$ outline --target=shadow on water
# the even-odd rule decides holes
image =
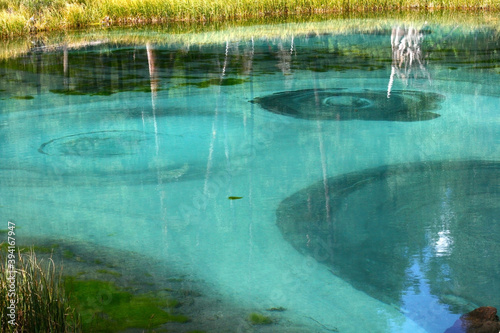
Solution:
[[[469,312],[477,304],[500,305],[499,295],[489,292],[500,288],[498,279],[500,268],[496,259],[500,256],[498,242],[500,207],[500,163],[493,161],[460,161],[456,162],[434,162],[386,166],[342,175],[319,182],[294,194],[282,201],[276,212],[277,224],[285,239],[303,254],[309,255],[330,268],[333,273],[349,281],[356,287],[385,302],[402,306],[404,296],[408,291],[423,288],[428,282],[431,294],[450,307],[453,313]]]

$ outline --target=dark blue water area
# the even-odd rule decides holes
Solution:
[[[204,330],[216,332],[220,327],[259,332],[442,332],[464,313],[480,306],[500,306],[500,300],[494,291],[500,287],[499,168],[500,37],[497,29],[402,22],[334,32],[325,22],[315,26],[265,27],[182,36],[143,32],[135,39],[110,31],[93,39],[73,37],[63,41],[42,40],[21,55],[0,61],[0,217],[17,222],[19,243],[24,239],[74,241],[91,247],[130,251],[155,261],[155,274],[171,269],[205,287],[206,297],[219,303],[218,315],[201,316],[200,307],[181,306],[193,319],[191,323],[175,326],[174,331]],[[250,312],[267,313],[275,322],[269,326],[252,326],[246,318]]]

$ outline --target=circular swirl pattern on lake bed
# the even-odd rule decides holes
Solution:
[[[439,109],[441,103],[446,98],[442,95],[430,92],[410,91],[392,91],[389,98],[386,91],[369,90],[355,91],[348,91],[342,88],[334,89],[311,89],[281,92],[255,99],[251,102],[258,103],[263,108],[274,113],[298,118],[316,120],[361,120],[384,121],[403,121],[407,122],[429,120],[439,117],[440,115],[431,111]]]
[[[29,172],[24,172],[22,179],[14,183],[2,178],[3,183],[9,186],[40,186],[69,185],[73,186],[86,185],[129,185],[176,181],[180,179],[190,179],[199,177],[199,167],[193,167],[195,162],[190,155],[183,160],[174,161],[171,157],[186,145],[181,136],[149,133],[141,131],[129,130],[109,130],[80,133],[61,137],[44,143],[39,147],[38,152],[47,156],[37,168],[29,168]],[[156,150],[156,140],[162,140],[170,145],[168,149]],[[7,175],[10,169],[0,171],[1,175]]]
[[[151,143],[154,139],[152,135],[139,131],[125,130],[127,131],[113,130],[111,131],[100,131],[83,133],[65,136],[60,138],[54,139],[42,144],[39,149],[39,152],[48,155],[98,157],[108,157],[124,155],[132,155],[137,153]]]
[[[317,183],[294,194],[282,201],[277,210],[277,224],[285,239],[299,251],[330,267],[333,273],[350,282],[357,288],[387,303],[399,303],[407,290],[419,290],[423,278],[430,284],[430,293],[449,305],[456,314],[470,311],[471,304],[500,304],[500,295],[490,292],[500,289],[500,220],[500,161],[461,161],[456,162],[433,162],[387,166],[338,176]]]

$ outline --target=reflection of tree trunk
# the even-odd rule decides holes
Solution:
[[[64,44],[63,47],[63,79],[64,89],[67,90],[69,89],[69,70],[68,53],[68,49],[67,44]]]
[[[395,77],[400,78],[406,87],[408,85],[410,77],[418,78],[419,73],[430,81],[430,75],[422,61],[423,56],[422,53],[421,46],[423,39],[423,35],[419,30],[412,26],[406,29],[399,26],[392,29],[391,38],[392,58],[391,73],[388,86],[387,96],[389,99]]]
[[[219,84],[218,87],[217,98],[214,116],[212,123],[212,135],[209,148],[209,152],[207,162],[207,166],[205,179],[204,190],[204,194],[208,194],[208,182],[213,162],[214,147],[217,136],[217,126],[218,120],[219,108],[221,93],[221,84]],[[222,83],[225,75],[228,58],[229,48],[229,41],[226,41],[225,54],[223,65],[221,72],[220,79],[220,83]],[[228,158],[227,151],[226,153],[226,158]]]
[[[229,46],[229,41],[226,41],[225,56],[224,60],[223,67],[221,75],[221,82],[225,75],[227,63],[228,58]]]
[[[319,118],[316,122],[317,124],[318,146],[320,154],[321,166],[323,182],[324,186],[325,204],[325,210],[327,221],[330,221],[331,213],[329,197],[328,180],[328,174],[325,149],[324,144],[324,140],[322,130],[322,124]],[[321,101],[317,93],[318,85],[318,81],[315,73],[314,87],[316,99],[315,97],[315,104],[319,109]]]
[[[41,93],[41,84],[42,68],[42,64],[43,60],[41,52],[37,52],[36,55],[36,68],[37,76],[36,74],[37,86],[37,94],[40,95]]]
[[[123,74],[128,74],[128,68],[124,68],[123,64],[123,60],[124,61],[122,57],[118,57],[116,58],[117,66],[118,70],[116,74],[117,76],[118,91],[123,91],[124,89],[123,77],[126,76]]]
[[[243,59],[242,64],[243,74],[246,75],[250,75],[253,67],[254,47],[254,39],[252,36],[251,41],[251,48],[250,50],[246,49],[243,54]]]
[[[155,63],[155,59],[152,47],[148,42],[146,45],[149,72],[151,92],[151,101],[153,118],[155,137],[156,155],[160,154],[159,153],[158,130],[156,116],[156,105],[157,85],[157,81]]]
[[[280,41],[278,45],[278,55],[277,53],[278,61],[278,68],[281,70],[284,75],[290,75],[291,73],[291,52],[283,47],[283,45],[281,41]]]
[[[149,74],[150,80],[150,84],[152,96],[156,97],[158,86],[158,80],[156,72],[155,62],[155,58],[153,50],[149,42],[146,45],[147,54],[148,62]]]
[[[153,120],[155,137],[155,146],[156,156],[158,159],[159,151],[158,126],[156,116],[156,102],[158,86],[158,80],[157,71],[155,65],[155,60],[154,49],[149,42],[146,45],[146,49],[148,64],[149,74],[151,93],[151,104]],[[164,203],[166,199],[166,193],[163,188],[160,185],[158,188],[158,193],[160,204],[160,215],[163,217],[167,216],[167,211]],[[162,184],[162,179],[160,170],[157,163],[157,179],[158,185]],[[164,233],[167,234],[168,232],[168,224],[164,222]],[[143,118],[143,125],[144,123],[144,116]]]
[[[223,112],[223,126],[225,135],[224,136],[224,145],[226,160],[226,164],[228,168],[230,163],[229,156],[228,136],[227,133],[227,112]],[[224,64],[224,69],[226,68],[228,61],[229,47],[229,43],[230,42],[226,41],[226,50]],[[238,45],[236,43],[236,51],[235,53],[237,54]],[[220,89],[219,92],[219,96],[223,96],[220,93]],[[226,110],[227,109],[223,110],[226,111]]]
[[[285,89],[290,90],[294,82],[292,74],[293,72],[291,67],[292,57],[294,50],[294,38],[292,35],[291,40],[290,49],[284,48],[283,43],[280,41],[278,45],[278,54],[277,52],[278,63],[277,67],[282,71],[283,75],[285,75]]]

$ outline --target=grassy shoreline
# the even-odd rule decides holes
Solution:
[[[404,11],[406,12],[377,13],[373,14],[359,13],[328,15],[296,16],[283,18],[275,17],[235,21],[209,22],[192,22],[144,25],[131,25],[123,27],[109,27],[95,26],[69,31],[60,31],[40,32],[22,37],[5,39],[0,45],[0,61],[24,55],[30,52],[38,45],[43,45],[43,50],[48,51],[62,49],[76,49],[97,43],[143,46],[148,43],[158,45],[168,45],[187,48],[193,45],[217,44],[242,40],[264,39],[285,39],[295,36],[309,34],[317,35],[326,34],[345,34],[355,32],[369,33],[386,29],[390,29],[395,25],[409,25],[418,26],[431,25],[444,27],[448,31],[467,31],[481,29],[487,29],[496,35],[500,34],[500,18],[495,12],[485,11],[471,13],[455,11]]]
[[[75,0],[0,0],[0,37],[5,38],[25,35],[41,31],[57,31],[94,26],[195,21],[200,22],[209,22],[230,20],[235,21],[246,19],[267,17],[320,14],[346,13],[391,12],[419,10],[424,11],[448,10],[461,11],[500,11],[500,0],[356,0],[236,0],[230,1],[222,0]]]

